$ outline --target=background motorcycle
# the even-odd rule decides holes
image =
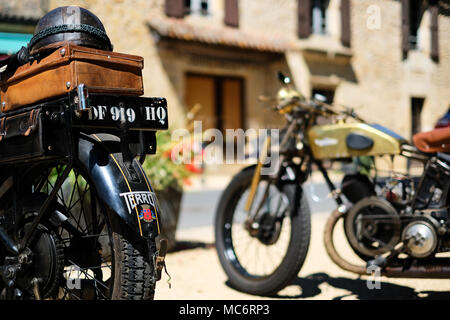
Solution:
[[[215,226],[215,241],[220,262],[232,285],[239,290],[258,295],[273,295],[295,279],[306,258],[310,239],[310,209],[302,186],[310,174],[314,164],[322,174],[338,207],[328,219],[324,234],[325,246],[331,259],[343,269],[365,275],[378,269],[382,275],[397,277],[434,277],[445,278],[450,276],[448,262],[445,258],[435,258],[436,253],[450,251],[448,210],[450,179],[450,156],[443,153],[450,151],[449,145],[442,147],[442,141],[449,142],[450,132],[444,132],[430,140],[430,135],[419,134],[415,139],[423,151],[431,145],[436,144],[425,153],[412,146],[403,138],[382,126],[367,123],[348,108],[337,109],[316,98],[308,102],[291,86],[289,78],[279,74],[283,87],[278,93],[278,103],[274,110],[284,115],[288,124],[282,131],[279,149],[280,159],[276,173],[269,175],[261,175],[265,151],[256,165],[245,168],[234,177],[222,195],[216,211]],[[425,168],[420,179],[391,171],[388,177],[379,178],[372,159],[377,156],[388,156],[392,158],[398,155],[423,162]],[[365,174],[358,171],[345,175],[339,189],[334,186],[323,164],[323,160],[347,160],[365,156]],[[333,243],[333,232],[337,221],[343,217],[345,235],[353,251],[369,264],[360,267],[348,262],[339,255]],[[328,119],[328,124],[318,124],[319,117]]]

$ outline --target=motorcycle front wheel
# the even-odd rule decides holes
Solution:
[[[310,240],[310,211],[308,203],[301,186],[294,184],[284,184],[277,186],[268,182],[267,177],[261,176],[251,211],[258,210],[254,226],[249,227],[247,219],[248,215],[244,209],[255,169],[247,169],[242,171],[234,177],[222,195],[216,212],[215,223],[215,238],[216,248],[220,262],[232,286],[236,289],[253,295],[270,296],[274,295],[295,280],[306,258]]]

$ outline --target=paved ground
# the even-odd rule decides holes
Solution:
[[[156,299],[226,300],[231,299],[268,299],[263,297],[249,295],[235,290],[228,285],[226,276],[219,263],[214,246],[214,237],[212,223],[215,209],[221,190],[215,186],[203,190],[199,189],[185,193],[177,236],[179,243],[179,250],[169,254],[166,259],[172,286],[170,290],[166,281],[168,277],[164,275],[157,288]],[[332,204],[325,196],[325,192],[320,192],[322,185],[316,184],[313,191],[322,199],[319,203],[309,201],[314,212],[312,220],[312,237],[310,247],[306,261],[295,282],[272,299],[450,299],[450,280],[395,279],[381,278],[380,289],[369,290],[367,284],[368,277],[360,278],[356,275],[342,270],[333,263],[326,254],[322,241],[323,228]],[[343,251],[345,256],[357,261],[346,245],[338,245]],[[336,243],[346,244],[342,234],[338,234]],[[306,192],[311,192],[311,188],[307,188]]]

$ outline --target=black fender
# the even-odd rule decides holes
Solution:
[[[113,226],[113,229],[121,229],[125,224],[131,232],[145,238],[149,237],[152,238],[157,236],[160,232],[160,209],[153,189],[142,167],[138,161],[134,160],[128,165],[124,164],[120,147],[120,139],[116,136],[108,134],[94,134],[90,135],[80,134],[78,146],[78,160],[90,178],[92,183],[97,191],[97,195],[102,202],[109,210]],[[142,210],[145,207],[151,210],[151,219],[147,214],[144,220]]]

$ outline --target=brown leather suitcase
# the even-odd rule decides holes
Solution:
[[[142,57],[120,53],[105,51],[78,46],[68,43],[44,58],[19,67],[13,74],[0,81],[1,91],[0,97],[1,101],[1,111],[5,112],[48,99],[62,96],[75,89],[82,83],[88,88],[89,92],[136,96],[143,95],[143,84],[142,77],[143,61]]]

